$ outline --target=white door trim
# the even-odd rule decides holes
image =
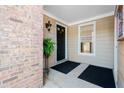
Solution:
[[[114,78],[116,86],[117,88],[117,81],[118,77],[117,79],[118,75],[118,45],[117,38],[116,25],[116,18],[113,20],[115,21],[114,24],[114,70],[113,68]]]
[[[57,43],[57,29],[56,28],[58,24],[59,25],[65,27],[65,59],[59,61],[57,61],[57,46],[56,46],[56,61],[58,63],[64,61],[64,60],[67,60],[67,26],[58,22],[56,22],[56,26],[55,29],[56,29],[56,43]],[[56,44],[57,45],[57,44]]]

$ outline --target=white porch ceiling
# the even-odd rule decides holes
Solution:
[[[79,21],[84,20],[98,16],[104,15],[108,13],[109,14],[113,12],[114,11],[114,7],[116,6],[112,5],[44,5],[44,10],[46,11],[55,17],[59,18],[60,19],[69,24]]]

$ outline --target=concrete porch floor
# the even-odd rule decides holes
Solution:
[[[88,64],[82,64],[78,66],[77,67],[67,74],[64,74],[55,70],[51,69],[50,68],[50,72],[47,80],[45,86],[44,84],[43,88],[99,88],[101,87],[94,84],[88,82],[81,79],[77,78],[88,66]]]

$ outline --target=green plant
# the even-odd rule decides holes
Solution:
[[[54,45],[55,45],[54,41],[51,41],[53,40],[49,38],[45,38],[43,42],[43,46],[44,54],[46,57],[49,57],[52,53],[54,50]]]
[[[45,60],[45,68],[44,69],[47,74],[48,74],[49,70],[48,67],[49,69],[48,63],[48,59],[51,55],[54,50],[55,46],[55,44],[53,40],[49,38],[45,38],[43,41],[43,49]]]

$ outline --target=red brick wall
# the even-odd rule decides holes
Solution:
[[[42,38],[43,37],[42,24],[43,17],[42,12],[42,6],[0,6],[0,87],[41,87],[42,85],[43,78],[42,63]]]

